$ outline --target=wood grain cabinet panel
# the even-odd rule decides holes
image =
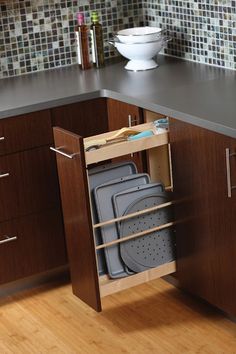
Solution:
[[[80,135],[84,137],[90,136],[102,133],[108,131],[107,118],[107,110],[106,99],[102,98],[95,99],[76,103],[55,108],[51,110],[52,114],[52,120],[53,126],[57,126],[65,129]]]
[[[57,174],[55,158],[54,154],[49,150],[49,146],[45,146],[39,148],[0,157],[0,175],[7,176],[0,178],[0,221],[8,220],[20,216],[49,209],[60,205],[60,201]]]
[[[6,154],[24,150],[52,143],[53,139],[51,125],[51,119],[50,110],[45,110],[14,117],[0,120],[0,154]]]
[[[29,215],[18,219],[14,219],[8,222],[0,223],[0,284],[2,284],[45,271],[64,265],[67,261],[61,213],[57,208],[43,213]],[[4,242],[7,238],[9,236],[9,242]]]
[[[55,142],[57,146],[66,146],[69,152],[77,154],[76,158],[70,159],[60,154],[56,154],[61,193],[62,205],[65,228],[67,245],[70,262],[70,269],[73,293],[98,311],[100,311],[101,307],[95,251],[94,239],[91,221],[89,194],[87,182],[85,159],[83,148],[83,139],[79,136],[60,128],[54,127],[54,134]]]
[[[177,227],[177,275],[183,288],[199,296],[232,315],[236,315],[236,270],[235,266],[236,252],[236,220],[235,216],[236,204],[236,190],[232,190],[232,197],[228,198],[227,181],[226,154],[227,147],[232,152],[236,152],[236,140],[192,125],[175,120],[171,120],[170,127],[170,138],[172,155],[173,175],[175,199],[182,201],[175,208],[175,218],[181,222]],[[230,160],[232,185],[236,183],[236,171],[235,156],[231,156]]]
[[[109,121],[109,131],[111,131],[119,129],[123,127],[128,127],[131,122],[131,126],[141,124],[143,121],[142,113],[142,109],[134,105],[129,104],[112,99],[108,98],[107,101],[107,105]],[[129,117],[129,115],[131,120],[130,122]]]

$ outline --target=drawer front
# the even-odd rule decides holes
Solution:
[[[0,157],[0,221],[9,220],[13,218],[44,210],[46,210],[59,205],[60,201],[55,158],[54,154],[49,150],[49,146],[38,148],[15,154]]]
[[[0,284],[2,284],[41,272],[65,265],[67,262],[66,251],[61,214],[59,210],[51,210],[45,213],[35,214],[3,223],[0,223]]]
[[[0,154],[6,154],[24,150],[44,145],[49,144],[53,141],[51,125],[51,119],[49,110],[41,111],[19,116],[0,120]]]

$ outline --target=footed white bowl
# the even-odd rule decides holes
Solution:
[[[117,41],[111,41],[110,43],[115,46],[119,53],[129,60],[129,61],[125,67],[125,69],[135,71],[140,71],[152,69],[156,68],[159,65],[152,59],[164,46],[168,39],[161,38],[155,41],[144,43],[136,43],[132,44],[124,43]]]
[[[147,26],[145,27],[137,27],[125,29],[118,31],[116,35],[120,42],[125,43],[130,43],[128,44],[135,43],[144,43],[157,40],[159,39],[163,31],[161,28],[157,27],[151,27]]]

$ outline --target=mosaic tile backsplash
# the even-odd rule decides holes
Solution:
[[[97,10],[100,16],[100,21],[103,25],[105,50],[105,57],[109,57],[117,55],[107,43],[108,38],[116,31],[121,28],[142,25],[142,0],[80,0],[76,1],[70,0],[6,0],[5,2],[1,0],[0,5],[0,78],[24,74],[37,71],[68,65],[75,64],[77,60],[75,36],[74,31],[76,23],[75,16],[77,11],[84,12],[86,24],[90,24],[90,15],[93,10]]]
[[[173,39],[165,50],[165,53],[171,55],[207,64],[219,66],[236,70],[236,1],[220,0],[143,0],[143,13],[145,22],[152,26],[160,26],[167,29]]]
[[[105,57],[111,57],[118,54],[106,43],[110,36],[120,28],[143,25],[160,26],[167,29],[173,39],[165,50],[166,54],[181,57],[185,59],[236,70],[236,1],[220,0],[105,0],[0,0],[0,78],[24,74],[77,63],[74,29],[76,24],[75,15],[78,10],[84,12],[86,23],[90,25],[90,15],[92,10],[97,10],[104,29]]]

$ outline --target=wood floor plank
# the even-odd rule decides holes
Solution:
[[[103,313],[97,313],[72,295],[70,284],[58,284],[46,285],[40,288],[20,293],[5,299],[0,300],[0,354],[45,354],[49,353],[56,354],[107,354],[183,354],[236,354],[236,324],[228,319],[215,309],[194,299],[175,288],[161,279],[103,298]]]

